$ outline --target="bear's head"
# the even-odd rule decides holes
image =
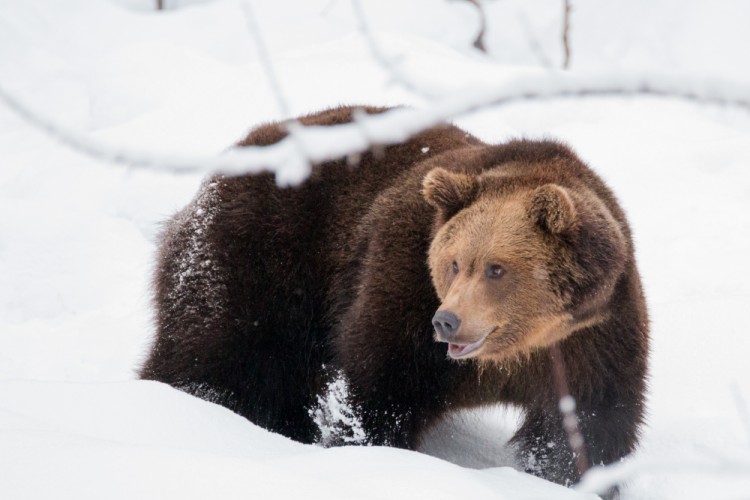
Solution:
[[[434,231],[428,258],[433,283],[441,304],[433,319],[436,340],[448,343],[448,355],[455,359],[475,358],[484,361],[503,361],[523,356],[565,338],[574,332],[604,320],[616,283],[624,271],[628,255],[628,244],[621,226],[598,197],[583,186],[569,187],[491,170],[481,175],[471,175],[434,168],[423,179],[423,196],[436,210]]]

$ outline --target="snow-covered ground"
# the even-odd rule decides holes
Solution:
[[[512,470],[512,460],[504,446],[518,415],[501,408],[459,415],[434,431],[422,454],[383,448],[322,448],[302,445],[264,431],[224,409],[155,383],[134,380],[134,370],[147,352],[150,335],[149,280],[159,223],[192,198],[201,176],[126,169],[71,152],[0,105],[0,498],[561,498],[588,497]],[[652,351],[648,423],[624,499],[750,498],[750,423],[741,416],[750,403],[750,259],[750,112],[653,97],[583,99],[515,104],[476,113],[455,122],[493,143],[513,137],[558,137],[568,142],[610,183],[630,215],[652,317]],[[157,152],[207,155],[222,152],[254,124],[281,117],[238,1],[164,0],[169,10],[156,14],[150,0],[0,0],[0,86],[40,112],[103,143]],[[561,0],[487,2],[489,57],[471,49],[478,15],[468,2],[433,0],[374,0],[362,3],[377,38],[413,80],[433,89],[457,90],[468,84],[490,84],[560,66]],[[572,0],[572,71],[619,69],[674,71],[750,83],[746,49],[750,44],[750,6],[746,1],[653,0]],[[394,83],[373,58],[346,0],[253,0],[251,4],[293,115],[343,103],[423,105],[425,100]]]

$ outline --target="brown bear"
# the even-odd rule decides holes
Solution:
[[[169,221],[162,237],[155,280],[157,337],[140,377],[160,381],[221,404],[268,429],[309,444],[321,438],[312,411],[333,374],[341,373],[349,385],[348,402],[359,420],[364,444],[417,448],[425,431],[451,410],[504,402],[524,409],[524,421],[511,441],[527,471],[566,485],[580,478],[562,423],[549,352],[554,344],[563,358],[568,389],[576,401],[579,425],[590,464],[617,462],[634,449],[643,418],[648,346],[648,321],[628,223],[612,192],[569,148],[557,142],[520,140],[488,146],[459,128],[444,123],[427,130],[402,143],[370,151],[353,162],[342,159],[315,166],[309,178],[298,187],[278,187],[271,174],[208,178],[193,202]],[[238,146],[273,144],[286,136],[283,124],[268,124],[255,129]],[[351,121],[354,107],[342,107],[299,118],[303,125],[329,125]],[[368,113],[383,112],[382,108],[361,108]]]

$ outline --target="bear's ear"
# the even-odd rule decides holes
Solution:
[[[572,198],[566,189],[556,184],[546,184],[534,190],[530,213],[533,220],[543,229],[553,234],[561,234],[573,230],[577,225],[577,212]]]
[[[422,194],[428,203],[442,212],[447,219],[473,202],[478,190],[478,181],[476,177],[450,172],[442,168],[435,168],[424,177]]]

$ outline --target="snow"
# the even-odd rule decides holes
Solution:
[[[3,403],[0,466],[4,472],[0,490],[5,498],[94,498],[103,496],[114,499],[213,498],[374,498],[415,498],[423,496],[448,499],[468,495],[477,499],[592,498],[521,473],[507,467],[480,471],[465,469],[426,455],[396,449],[356,447],[324,448],[300,444],[258,428],[222,407],[202,401],[155,382],[135,381],[81,384],[25,381],[6,381],[0,384],[0,399]]]
[[[317,398],[317,405],[309,411],[321,433],[320,444],[324,446],[334,446],[339,439],[345,443],[361,444],[366,442],[366,435],[359,419],[348,401],[349,389],[346,378],[339,372],[327,385],[324,393]]]
[[[514,408],[490,408],[456,414],[434,429],[419,453],[376,447],[324,448],[299,444],[260,429],[223,408],[159,384],[134,379],[151,339],[150,279],[160,222],[191,201],[201,183],[202,173],[156,169],[154,163],[215,165],[236,160],[226,150],[254,124],[283,117],[267,81],[238,1],[165,0],[168,11],[155,13],[150,0],[4,0],[0,13],[0,87],[44,117],[103,149],[133,151],[151,161],[149,168],[133,169],[73,152],[0,105],[0,468],[0,498],[422,498],[592,498],[518,472],[506,444],[520,416]],[[750,482],[747,406],[750,402],[750,323],[746,311],[750,296],[750,114],[746,109],[671,99],[620,96],[517,102],[464,115],[455,122],[488,142],[517,137],[557,137],[570,143],[611,185],[629,214],[653,324],[648,420],[637,457],[608,472],[628,479],[623,499],[747,498]],[[708,3],[697,0],[573,1],[571,73],[543,83],[541,65],[558,66],[562,56],[559,40],[562,2],[549,0],[487,2],[489,58],[470,48],[479,20],[469,2],[372,0],[362,4],[371,32],[401,76],[439,96],[437,108],[427,108],[428,98],[405,90],[373,57],[350,3],[332,0],[254,1],[252,6],[292,116],[343,103],[422,105],[384,125],[353,126],[334,146],[350,151],[383,133],[395,140],[402,124],[441,119],[469,102],[535,89],[540,92],[582,85],[637,87],[644,79],[674,89],[746,100],[750,86],[750,66],[745,64],[750,6],[739,0]],[[335,385],[321,404],[322,418],[350,418],[338,403],[346,388]],[[313,128],[295,143],[310,155],[323,153],[332,143]],[[292,161],[281,179],[299,181],[303,167]],[[294,150],[290,147],[274,155],[286,162]]]

